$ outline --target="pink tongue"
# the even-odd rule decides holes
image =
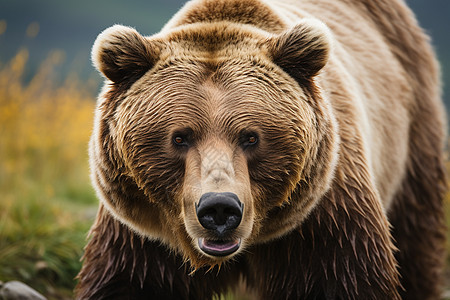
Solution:
[[[221,252],[229,250],[235,247],[239,242],[239,240],[229,241],[212,241],[203,239],[203,246],[211,250]]]

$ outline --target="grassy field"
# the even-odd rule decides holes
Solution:
[[[75,285],[75,277],[81,265],[80,260],[88,229],[94,218],[97,202],[89,181],[87,159],[87,145],[92,125],[95,83],[80,82],[76,76],[69,76],[62,85],[55,86],[55,68],[61,60],[61,53],[53,52],[30,82],[24,83],[23,76],[28,54],[27,50],[22,50],[9,62],[0,66],[0,263],[0,281],[19,280],[28,284],[50,299],[71,298],[72,290]],[[446,213],[450,216],[450,197],[446,197]],[[222,299],[234,299],[228,296]]]
[[[61,54],[57,52],[52,53],[29,83],[24,84],[22,79],[28,55],[27,50],[21,50],[14,59],[0,67],[0,265],[0,281],[6,281],[15,279],[26,282],[50,298],[55,297],[60,299],[62,295],[70,296],[75,283],[74,278],[80,267],[80,259],[87,232],[95,214],[96,202],[95,196],[89,182],[87,160],[87,143],[91,130],[94,105],[94,98],[85,83],[81,84],[75,76],[69,76],[63,85],[56,87],[52,84],[57,74],[53,71],[62,59]]]

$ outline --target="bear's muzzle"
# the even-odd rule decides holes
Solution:
[[[211,232],[215,239],[211,239],[199,238],[199,246],[201,250],[210,255],[217,256],[225,256],[237,251],[240,245],[240,239],[231,239],[230,236],[234,230],[238,227],[242,220],[244,205],[239,199],[237,195],[229,192],[217,193],[210,192],[202,195],[197,205],[196,203],[196,212],[198,220],[202,226],[204,228]]]

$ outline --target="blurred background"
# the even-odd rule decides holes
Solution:
[[[174,0],[143,0],[121,1],[117,0],[77,1],[43,0],[0,0],[0,281],[20,280],[28,284],[50,299],[70,299],[75,282],[74,278],[81,266],[80,261],[88,230],[95,217],[97,201],[89,180],[89,171],[87,161],[87,144],[91,130],[95,97],[103,80],[90,64],[90,49],[97,35],[104,29],[114,24],[121,24],[134,27],[145,36],[156,33],[173,14],[183,5],[184,1]],[[430,35],[442,66],[444,86],[444,98],[446,106],[450,108],[450,0],[406,0],[419,19],[420,23]]]

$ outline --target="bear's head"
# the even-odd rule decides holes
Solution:
[[[94,65],[108,79],[99,98],[94,130],[90,147],[92,178],[101,201],[113,216],[138,234],[161,242],[190,261],[193,267],[220,264],[254,244],[277,238],[299,226],[329,187],[337,157],[337,138],[335,121],[326,98],[317,84],[319,72],[327,62],[330,50],[330,35],[324,24],[310,18],[279,34],[269,33],[248,25],[225,22],[184,25],[151,37],[144,37],[131,28],[117,25],[105,30],[96,40],[92,53]]]

